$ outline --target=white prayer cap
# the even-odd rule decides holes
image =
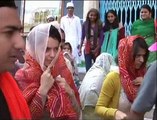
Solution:
[[[74,9],[74,5],[73,2],[68,2],[66,6],[66,8],[73,7]]]

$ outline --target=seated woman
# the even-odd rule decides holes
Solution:
[[[146,71],[146,64],[148,57],[149,53],[147,44],[143,38],[139,36],[129,36],[125,38],[120,40],[118,51],[118,58],[119,70],[110,72],[106,77],[103,84],[98,101],[96,105],[96,113],[103,117],[103,118],[110,119],[114,119],[119,120],[123,119],[127,117],[127,114],[130,110],[131,105],[135,98],[137,94],[140,85],[143,79],[144,75]]]
[[[110,70],[110,66],[114,63],[113,58],[110,54],[106,53],[101,53],[96,59],[95,63],[93,65],[88,71],[85,76],[79,89],[81,104],[83,112],[82,111],[83,120],[89,119],[93,119],[97,120],[100,118],[94,114],[96,104],[99,96],[103,81],[105,77],[108,73]]]
[[[64,120],[77,120],[79,117],[79,109],[80,111],[79,102],[79,98],[77,89],[74,84],[71,73],[70,72],[66,66],[62,52],[60,52],[59,45],[61,41],[61,37],[59,32],[57,28],[52,25],[52,24],[48,23],[46,24],[42,24],[38,25],[32,29],[28,35],[26,42],[26,61],[23,68],[18,71],[15,76],[16,79],[19,85],[28,104],[32,114],[33,119],[46,119],[51,118],[49,119]]]

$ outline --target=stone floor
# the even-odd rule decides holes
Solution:
[[[78,67],[79,76],[81,81],[82,81],[86,73],[86,71],[84,67]]]

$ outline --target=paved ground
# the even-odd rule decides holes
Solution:
[[[85,75],[86,71],[84,67],[78,67],[79,76],[82,81]]]

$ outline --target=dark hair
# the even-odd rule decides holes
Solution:
[[[105,31],[103,32],[105,32],[111,29],[111,28],[114,29],[119,27],[119,23],[118,16],[116,12],[117,11],[111,10],[110,10],[105,14],[105,18],[106,22],[105,20],[105,26],[103,30]],[[107,17],[109,13],[113,14],[115,17],[115,19],[113,23],[110,23],[107,18]]]
[[[61,28],[60,28],[62,36],[61,38],[61,42],[64,43],[65,41],[65,33],[63,29]]]
[[[60,44],[61,41],[61,37],[59,32],[57,28],[52,25],[50,27],[49,33],[49,37],[51,37],[57,39]]]
[[[31,26],[29,30],[30,31],[36,26]]]
[[[69,46],[71,53],[72,51],[72,47],[70,43],[69,42],[65,42],[61,47],[62,50],[64,47],[65,46]]]
[[[98,26],[98,28],[102,25],[100,19],[100,14],[98,10],[94,8],[91,8],[88,12],[86,18],[87,25],[88,31],[87,30],[88,34],[87,40],[88,39],[90,38],[91,30],[91,24],[89,16],[90,13],[92,12],[96,13],[97,18],[96,19],[96,23]]]
[[[17,7],[14,1],[15,0],[1,0],[0,3],[0,7],[6,7],[15,8],[16,10]]]
[[[150,6],[146,4],[144,5],[142,5],[141,9],[147,9],[151,14],[152,12],[152,10]]]
[[[132,48],[133,52],[133,58],[135,61],[135,58],[139,50],[139,48],[145,49],[146,51],[146,53],[144,57],[144,62],[142,66],[146,64],[149,54],[148,46],[145,40],[143,39],[145,38],[136,38],[133,42],[133,50]]]
[[[97,18],[96,19],[97,22],[100,18],[100,14],[98,10],[94,8],[91,8],[88,12],[86,17],[86,21],[90,21],[89,14],[92,12],[96,13]]]

